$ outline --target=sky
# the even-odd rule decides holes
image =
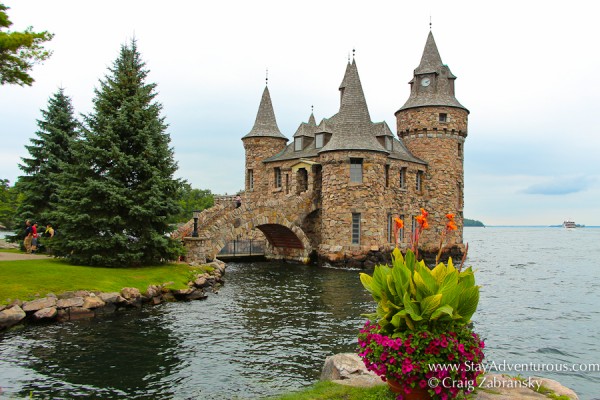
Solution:
[[[353,49],[372,121],[385,121],[395,133],[394,113],[409,97],[409,81],[419,63],[430,25],[443,61],[456,76],[456,98],[470,111],[465,153],[465,217],[483,221],[488,225],[554,225],[568,218],[585,225],[600,225],[600,54],[598,50],[600,2],[577,0],[562,2],[509,0],[501,2],[453,0],[407,1],[302,0],[298,1],[231,0],[227,1],[81,0],[3,0],[15,31],[31,26],[37,31],[48,30],[56,35],[46,46],[54,52],[51,59],[33,69],[33,87],[0,86],[0,177],[14,182],[21,173],[17,163],[28,154],[24,146],[35,136],[42,109],[47,109],[48,100],[61,86],[72,100],[77,116],[91,113],[94,92],[119,53],[120,46],[134,38],[150,72],[147,81],[155,83],[179,167],[177,174],[199,189],[209,189],[215,194],[235,193],[244,187],[244,152],[241,139],[253,126],[268,70],[268,84],[279,128],[290,139],[300,123],[308,120],[313,105],[317,122],[336,113],[340,105],[338,88]]]

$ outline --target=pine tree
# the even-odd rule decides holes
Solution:
[[[60,195],[56,216],[62,233],[55,238],[54,249],[67,256],[75,263],[108,266],[127,266],[156,263],[176,258],[181,250],[180,244],[165,235],[169,230],[168,220],[179,211],[177,194],[182,183],[172,177],[177,168],[166,125],[161,114],[162,106],[156,102],[155,83],[145,83],[148,73],[133,39],[130,44],[122,46],[119,56],[95,93],[94,108],[91,114],[84,117],[83,138],[75,145],[76,162],[71,164],[62,176]]]
[[[77,130],[79,122],[75,119],[71,100],[61,87],[49,100],[47,110],[41,110],[43,119],[37,121],[39,129],[36,133],[37,137],[30,139],[31,145],[25,146],[30,154],[30,158],[22,158],[22,163],[18,166],[26,175],[19,177],[17,185],[22,196],[20,206],[17,214],[19,222],[17,225],[20,229],[26,219],[36,219],[41,226],[52,222],[50,213],[54,207],[50,204],[57,201],[58,181],[63,169],[64,163],[69,164],[73,162],[72,146],[78,135]]]

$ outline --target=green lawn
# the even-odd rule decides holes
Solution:
[[[36,294],[43,296],[49,293],[59,294],[67,291],[78,290],[96,290],[104,292],[120,291],[124,287],[136,287],[143,293],[150,284],[161,284],[169,282],[174,282],[168,287],[177,289],[185,288],[191,272],[199,269],[195,269],[185,264],[172,264],[135,268],[103,268],[97,267],[75,266],[61,260],[49,258],[43,259],[16,261],[0,261],[0,304],[7,304],[9,299],[32,300]]]
[[[321,381],[301,391],[283,395],[268,398],[268,400],[346,400],[393,400],[397,397],[388,389],[387,385],[379,385],[369,388],[365,388],[351,387],[334,383],[327,381]]]

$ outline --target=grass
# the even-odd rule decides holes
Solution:
[[[321,381],[303,390],[287,394],[268,398],[266,400],[356,400],[393,400],[397,397],[388,389],[387,385],[378,385],[373,387],[367,388],[352,387],[338,384],[328,381]]]
[[[172,282],[170,288],[178,289],[185,288],[192,271],[203,272],[202,268],[193,268],[185,264],[171,264],[134,268],[107,268],[72,265],[62,260],[48,258],[42,259],[0,262],[0,304],[6,304],[15,299],[25,301],[33,299],[37,295],[44,296],[49,293],[59,294],[67,291],[82,290],[109,292],[119,291],[125,287],[135,287],[144,293],[149,285],[156,285]]]

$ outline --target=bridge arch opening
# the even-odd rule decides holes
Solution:
[[[256,227],[263,233],[270,244],[274,247],[286,248],[301,249],[305,248],[304,244],[292,230],[285,226],[277,224],[263,224]]]

